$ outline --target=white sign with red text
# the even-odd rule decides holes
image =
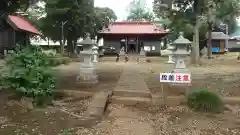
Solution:
[[[191,83],[191,74],[189,73],[160,73],[160,82],[171,83],[176,83],[187,84]]]

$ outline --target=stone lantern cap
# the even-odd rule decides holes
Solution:
[[[88,37],[79,43],[79,44],[84,46],[89,45],[95,45],[97,44],[93,41],[95,40],[90,39],[89,35]]]
[[[93,52],[92,47],[97,44],[93,41],[95,40],[90,39],[90,36],[86,36],[88,37],[86,38],[82,41],[79,43],[79,44],[83,46],[83,51],[80,52],[80,55],[90,55],[88,56],[93,55]]]
[[[183,32],[181,32],[179,33],[180,37],[179,35],[178,39],[177,39],[172,43],[175,45],[187,45],[193,43],[187,39],[183,37]]]

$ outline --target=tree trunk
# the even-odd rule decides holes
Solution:
[[[193,44],[192,49],[193,47],[192,52],[192,59],[191,57],[192,61],[191,59],[192,64],[199,64],[200,61],[199,56],[199,30],[200,22],[198,17],[197,16],[196,23],[194,29]]]
[[[64,54],[64,45],[61,41],[60,48],[60,53],[63,54]]]
[[[60,53],[63,54],[64,54],[64,44],[61,40],[60,42]]]
[[[74,48],[74,54],[77,55],[77,39],[75,39],[73,44]]]
[[[195,59],[196,60],[195,56],[196,58],[196,50],[195,48],[196,44],[196,40],[195,35],[194,33],[193,38],[191,50],[191,63],[194,64],[196,63]]]
[[[73,42],[73,38],[70,33],[70,31],[67,37],[67,47],[68,55],[70,56],[74,53]]]
[[[166,36],[162,39],[164,40],[164,44],[163,49],[166,49],[167,47],[167,37]],[[167,28],[167,25],[164,25],[164,30],[168,29]]]
[[[211,59],[212,57],[212,24],[210,23],[208,23],[208,38],[207,42],[208,52],[207,56],[208,54],[208,59]]]

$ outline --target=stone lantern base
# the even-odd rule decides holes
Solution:
[[[78,84],[89,85],[97,84],[98,82],[98,75],[96,75],[96,72],[94,68],[92,67],[87,67],[89,68],[83,67],[81,69],[80,67],[80,72],[78,77],[77,78],[77,82]]]
[[[173,70],[174,73],[189,73],[189,71],[185,64],[184,57],[179,56],[174,58],[176,59],[175,63],[175,66]]]

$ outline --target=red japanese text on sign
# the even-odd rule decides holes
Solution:
[[[189,81],[189,75],[183,75],[183,81]]]
[[[182,79],[181,75],[176,75],[176,81],[182,81]]]

